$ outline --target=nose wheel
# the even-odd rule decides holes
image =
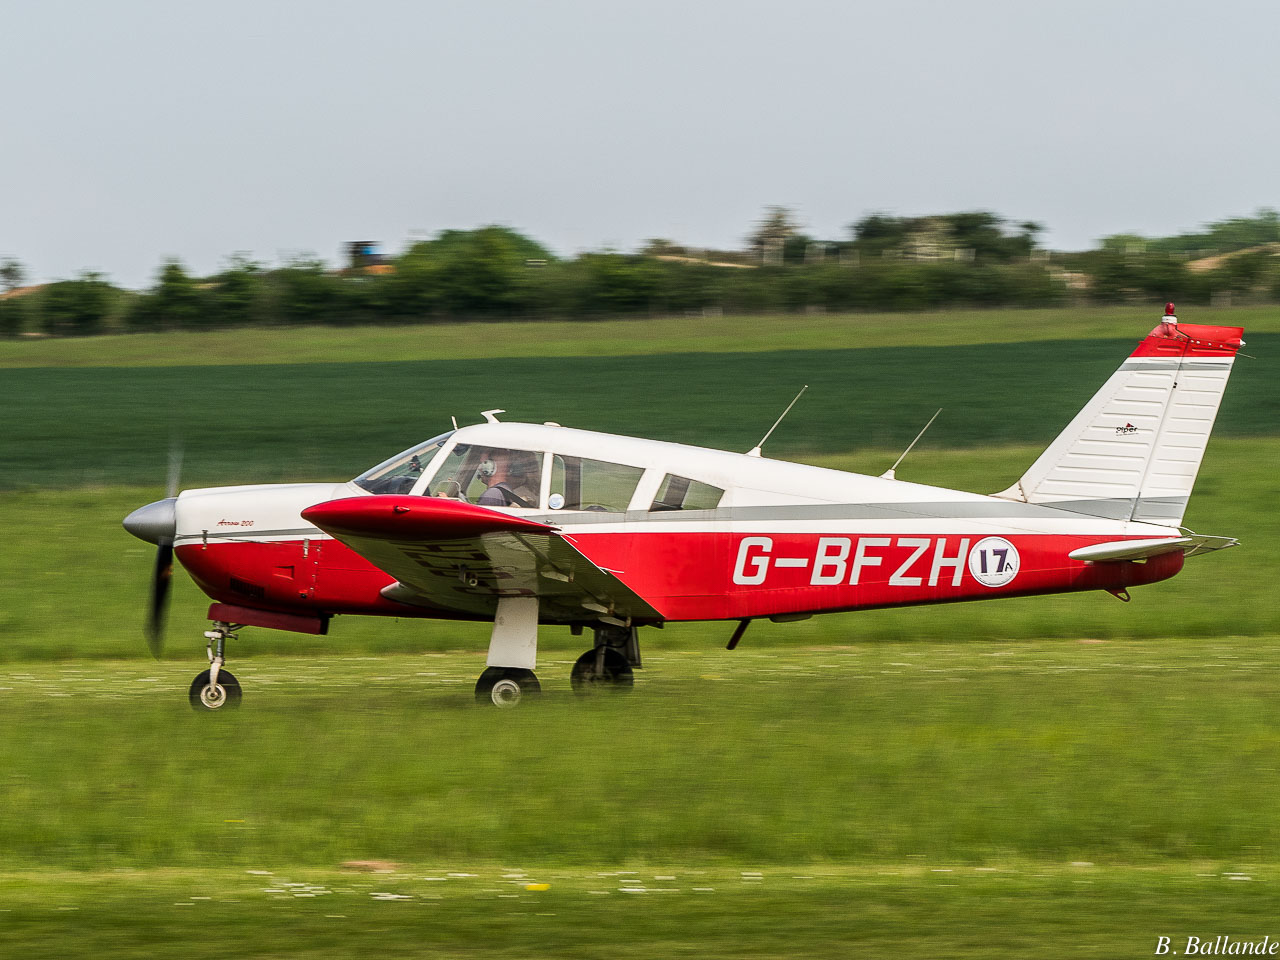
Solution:
[[[213,621],[213,628],[205,633],[210,668],[197,675],[189,689],[189,702],[195,711],[204,712],[238,708],[242,697],[241,687],[233,674],[223,668],[226,640],[235,636],[238,625],[221,621]]]
[[[193,709],[202,712],[238,708],[242,697],[241,688],[236,678],[228,670],[220,670],[216,681],[211,680],[211,670],[204,670],[194,679],[189,690],[189,700]]]

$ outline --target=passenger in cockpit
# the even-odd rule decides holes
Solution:
[[[480,505],[530,507],[536,506],[538,497],[539,470],[536,458],[526,452],[506,450],[492,450],[489,458],[482,462],[477,469],[477,474],[489,486],[476,502]]]

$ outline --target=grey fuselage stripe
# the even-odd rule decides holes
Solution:
[[[311,526],[303,528],[258,529],[246,530],[242,528],[234,531],[222,530],[215,528],[194,533],[182,533],[175,538],[175,544],[194,541],[200,542],[206,539],[215,540],[253,540],[268,537],[290,536],[299,538],[330,539],[329,535],[315,527]]]
[[[1060,510],[1108,519],[1141,521],[1148,520],[1166,520],[1179,521],[1185,512],[1189,497],[1170,496],[1166,497],[1142,497],[1136,498],[1120,498],[1047,502],[1041,505]]]
[[[1158,371],[1182,371],[1191,372],[1199,370],[1217,370],[1230,369],[1233,363],[1232,359],[1220,360],[1207,360],[1191,359],[1183,360],[1162,359],[1158,360],[1128,360],[1121,365],[1120,370],[1149,372]]]
[[[839,504],[813,504],[733,507],[713,510],[610,513],[540,514],[528,519],[560,526],[645,521],[656,523],[754,522],[782,520],[843,520],[988,519],[992,520],[1063,519],[1063,513],[1110,518],[1117,516],[1117,505],[1124,504],[1126,515],[1132,508],[1133,500],[1081,500],[1036,504],[992,498],[988,501],[957,501]],[[1139,498],[1140,514],[1147,505],[1185,507],[1186,498]]]

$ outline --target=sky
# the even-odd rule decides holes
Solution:
[[[0,138],[0,257],[17,257],[37,282],[97,269],[124,286],[147,286],[164,258],[177,257],[195,273],[212,273],[237,251],[269,264],[308,254],[337,263],[345,240],[375,239],[390,253],[444,229],[506,223],[565,255],[598,248],[633,249],[654,236],[710,248],[740,248],[767,205],[787,205],[811,235],[833,240],[871,211],[907,216],[980,209],[1045,225],[1044,243],[1054,249],[1084,249],[1114,232],[1169,235],[1280,203],[1280,72],[1274,61],[1280,6],[1258,2],[907,2],[496,0],[481,3],[194,0],[115,0],[111,3],[0,0],[0,86],[5,92]]]

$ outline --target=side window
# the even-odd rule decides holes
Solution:
[[[717,507],[724,494],[724,490],[715,486],[675,475],[668,474],[664,478],[649,512],[685,510],[709,510]]]
[[[536,452],[458,444],[446,458],[428,486],[430,495],[457,499],[488,506],[537,507],[541,478],[542,454]]]
[[[552,509],[624,512],[644,472],[643,468],[569,456],[553,455],[549,505]]]

